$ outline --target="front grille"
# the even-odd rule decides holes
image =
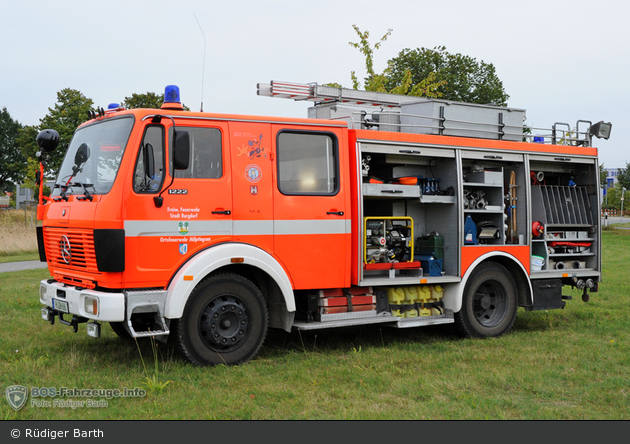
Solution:
[[[93,230],[87,229],[50,228],[44,227],[44,240],[46,252],[46,256],[51,266],[77,270],[88,272],[98,273],[95,252],[93,234]]]

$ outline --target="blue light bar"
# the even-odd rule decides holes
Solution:
[[[110,103],[108,106],[108,110],[113,110],[118,108],[121,106],[117,103]]]

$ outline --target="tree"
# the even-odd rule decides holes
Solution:
[[[509,97],[505,91],[502,82],[497,76],[494,65],[483,62],[477,62],[474,58],[460,54],[449,54],[444,46],[438,46],[433,49],[419,48],[414,50],[404,49],[394,58],[388,61],[387,81],[384,88],[393,89],[404,84],[407,76],[411,73],[411,83],[415,85],[426,79],[434,72],[436,82],[442,83],[437,90],[443,99],[469,103],[492,104],[506,106]]]
[[[126,97],[122,104],[125,109],[147,108],[152,109],[160,109],[164,101],[164,94],[157,94],[153,92],[148,92],[143,94],[133,93],[130,97]],[[182,104],[184,110],[191,111],[186,105]]]
[[[359,42],[349,42],[350,45],[358,49],[365,56],[365,64],[367,75],[365,79],[365,91],[387,92],[397,94],[431,97],[440,97],[442,93],[437,90],[445,83],[436,79],[435,73],[429,73],[425,78],[415,81],[410,70],[405,72],[399,85],[388,86],[392,68],[391,63],[388,63],[388,66],[382,74],[377,74],[374,70],[374,51],[380,48],[381,44],[391,35],[393,29],[389,29],[374,46],[369,43],[369,31],[362,32],[356,25],[352,25],[359,38]],[[351,71],[351,77],[354,89],[360,89],[360,84],[356,75],[355,71]],[[328,84],[328,86],[341,86],[338,84]]]
[[[157,94],[153,92],[146,92],[148,93],[142,94],[133,93],[130,97],[126,97],[122,104],[125,109],[146,108],[154,109],[158,109],[162,106],[164,99],[164,94]]]
[[[13,120],[6,108],[2,108],[0,112],[0,189],[4,189],[12,184],[21,183],[24,177],[26,160],[23,155],[19,147],[17,140],[19,132],[22,126],[19,122]]]
[[[618,171],[617,180],[619,189],[624,188],[626,188],[626,190],[630,190],[630,163],[626,162],[626,167],[624,168],[619,168]]]
[[[52,129],[57,131],[60,137],[59,144],[56,150],[49,154],[46,171],[49,173],[56,173],[60,167],[73,135],[77,128],[88,119],[88,112],[93,108],[93,101],[85,96],[79,91],[67,88],[57,92],[57,102],[53,108],[48,108],[49,112],[44,118],[40,119],[40,124],[39,126],[28,129],[28,137],[36,136],[39,131],[45,129]],[[25,154],[29,157],[34,157],[37,150],[39,149],[32,138],[32,144],[25,140],[25,144],[22,149],[27,151]]]

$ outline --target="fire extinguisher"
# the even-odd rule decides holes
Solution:
[[[542,236],[544,232],[544,225],[540,222],[535,220],[532,224],[532,234],[534,238],[538,238]]]

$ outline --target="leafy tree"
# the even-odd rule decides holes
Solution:
[[[125,99],[122,103],[125,109],[147,108],[152,109],[160,109],[164,101],[164,94],[157,94],[153,92],[149,92],[142,94],[134,93],[129,97],[125,97]],[[191,110],[183,103],[182,105],[184,110],[189,111]]]
[[[626,190],[630,190],[630,163],[626,162],[626,167],[624,168],[619,168],[618,171],[617,180],[619,189],[624,188],[626,188]]]
[[[501,81],[497,76],[494,66],[465,55],[448,53],[443,45],[433,49],[419,48],[414,50],[404,49],[394,58],[388,61],[387,81],[384,88],[390,90],[410,82],[407,78],[411,72],[411,84],[417,85],[434,73],[434,83],[441,83],[437,89],[443,99],[470,103],[487,104],[491,103],[501,106],[506,106],[508,98]]]
[[[49,155],[47,165],[47,173],[56,172],[60,167],[73,135],[77,128],[88,119],[88,111],[92,109],[93,105],[93,101],[85,96],[80,91],[67,88],[57,92],[57,102],[53,108],[48,108],[49,112],[44,118],[40,119],[40,125],[35,129],[38,131],[45,129],[51,129],[56,130],[59,134],[60,139],[57,149]],[[27,154],[34,157],[33,146],[38,147],[34,144],[26,147],[30,152]]]
[[[0,112],[0,189],[4,190],[8,186],[14,186],[14,184],[19,183],[23,180],[25,173],[25,165],[26,161],[20,149],[17,141],[18,135],[22,125],[11,117],[6,108],[2,108]]]
[[[365,79],[366,85],[365,89],[369,91],[375,91],[370,87],[374,87],[373,82],[377,81],[374,77],[376,74],[373,67],[374,61],[374,50],[379,49],[381,45],[391,34],[393,30],[389,28],[386,33],[377,43],[372,46],[369,42],[369,31],[361,32],[359,28],[353,24],[353,28],[358,35],[360,40],[358,43],[349,42],[350,45],[358,49],[364,55],[365,59],[366,70],[368,77]],[[354,89],[359,89],[360,85],[357,77],[355,71],[351,71],[351,77]]]
[[[360,51],[365,56],[365,65],[367,76],[365,79],[365,91],[387,92],[398,94],[406,94],[415,96],[436,97],[442,96],[439,88],[444,85],[444,82],[437,79],[435,73],[430,73],[425,77],[421,79],[413,79],[411,70],[405,72],[399,85],[391,85],[389,79],[392,74],[392,67],[391,62],[382,74],[377,74],[374,70],[374,51],[380,48],[381,44],[391,35],[393,29],[388,29],[387,33],[375,44],[371,45],[369,41],[369,31],[362,32],[356,25],[352,25],[359,38],[359,42],[349,42],[349,44]],[[354,89],[360,89],[360,84],[355,71],[351,71],[351,77]],[[341,86],[337,84],[328,84],[328,86]]]
[[[157,94],[153,92],[146,92],[148,93],[142,94],[133,93],[130,97],[126,97],[122,104],[125,109],[146,108],[154,109],[158,109],[162,106],[164,99],[164,94]]]

